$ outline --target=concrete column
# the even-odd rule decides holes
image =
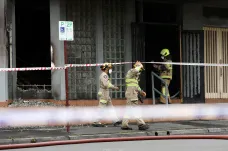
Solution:
[[[96,62],[99,63],[103,63],[104,61],[103,44],[103,26],[102,9],[102,0],[97,0],[96,7]],[[97,85],[97,89],[99,89],[99,77],[101,73],[100,68],[98,67],[96,67],[96,77]]]
[[[8,66],[8,56],[5,45],[5,27],[4,14],[5,16],[4,10],[6,2],[5,0],[1,0],[0,3],[0,68],[7,68]],[[1,84],[0,93],[0,102],[4,102],[4,101],[8,100],[8,72],[0,72],[0,86]]]
[[[135,22],[135,1],[133,0],[126,0],[126,8],[125,23],[126,23],[125,28],[125,61],[132,61],[132,41],[131,24],[133,22]],[[126,64],[125,67],[125,73],[130,69],[132,68],[132,64]]]
[[[12,6],[12,68],[16,68],[16,24],[15,9],[15,3],[13,3]],[[17,98],[16,93],[17,95],[17,72],[14,72],[12,73],[13,77],[13,99],[16,99]]]
[[[53,47],[53,51],[54,57],[53,55],[54,61],[54,63],[56,67],[64,66],[65,65],[64,54],[64,43],[63,41],[59,41],[59,36],[58,31],[59,21],[61,20],[65,20],[65,11],[64,13],[62,8],[61,10],[61,6],[64,7],[61,3],[61,0],[50,0],[50,20],[51,38],[51,42]],[[55,100],[64,100],[66,99],[65,86],[65,71],[63,70],[56,70],[52,72],[52,94]]]

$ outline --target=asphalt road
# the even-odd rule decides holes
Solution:
[[[93,143],[84,144],[66,145],[50,146],[46,147],[28,148],[17,149],[13,149],[13,151],[67,151],[76,151],[74,150],[81,151],[86,151],[90,150],[99,151],[141,151],[139,150],[148,151],[152,151],[150,150],[157,151],[227,151],[228,145],[227,140],[220,140],[204,139],[206,140],[200,139],[192,139],[188,140],[160,140],[138,141],[133,141],[115,142]],[[11,151],[9,150],[4,150],[7,151]]]

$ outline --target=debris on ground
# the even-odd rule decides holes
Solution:
[[[10,105],[9,103],[8,107],[45,107],[49,106],[54,107],[61,107],[65,105],[59,105],[51,102],[47,102],[38,100],[29,100],[17,99],[18,100],[14,100]]]

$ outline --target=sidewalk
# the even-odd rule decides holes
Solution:
[[[120,137],[143,136],[150,136],[159,135],[157,136],[166,135],[173,135],[196,134],[200,134],[204,135],[211,134],[219,134],[221,135],[228,134],[228,121],[227,120],[223,121],[186,121],[174,122],[154,123],[150,123],[150,129],[146,131],[139,131],[136,125],[132,125],[134,130],[130,131],[124,131],[119,128],[121,127],[115,127],[111,125],[107,125],[107,127],[100,128],[88,126],[79,126],[71,127],[69,133],[66,132],[66,128],[63,127],[61,128],[48,127],[36,129],[32,128],[22,129],[24,128],[18,129],[1,129],[0,134],[0,144],[10,144],[42,142],[48,141],[71,140],[79,139],[100,138]]]

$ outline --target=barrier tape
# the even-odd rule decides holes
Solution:
[[[3,108],[0,109],[0,127],[30,126],[43,125],[54,125],[70,123],[90,123],[100,119],[108,121],[114,121],[118,118],[121,119],[126,116],[129,119],[133,119],[141,117],[144,119],[156,120],[157,119],[163,119],[170,120],[168,119],[183,120],[196,120],[201,119],[209,120],[228,119],[228,104],[185,104],[177,105],[174,104],[166,106],[167,105],[145,106],[142,105],[135,107],[118,106],[114,108],[112,107],[103,108],[101,109],[97,107],[80,107],[58,108]]]
[[[67,64],[63,67],[34,67],[18,68],[0,68],[0,72],[5,72],[20,71],[32,71],[47,70],[65,70],[66,68],[73,67],[86,67],[99,66],[103,64],[104,63],[99,63],[95,64]],[[118,63],[111,63],[114,65],[126,64],[133,63],[131,62],[122,62]]]
[[[99,66],[103,64],[104,63],[98,63],[94,64],[67,64],[63,67],[34,67],[18,68],[0,68],[0,72],[4,72],[21,71],[30,71],[47,70],[65,70],[66,68],[77,67],[90,67]],[[172,62],[155,62],[151,61],[153,62],[142,62],[140,63],[149,64],[169,64],[176,65],[193,66],[210,66],[225,67],[223,66],[228,67],[228,64],[224,64],[210,63],[188,63]],[[111,63],[114,65],[129,64],[136,63],[134,62],[121,62],[117,63]]]

